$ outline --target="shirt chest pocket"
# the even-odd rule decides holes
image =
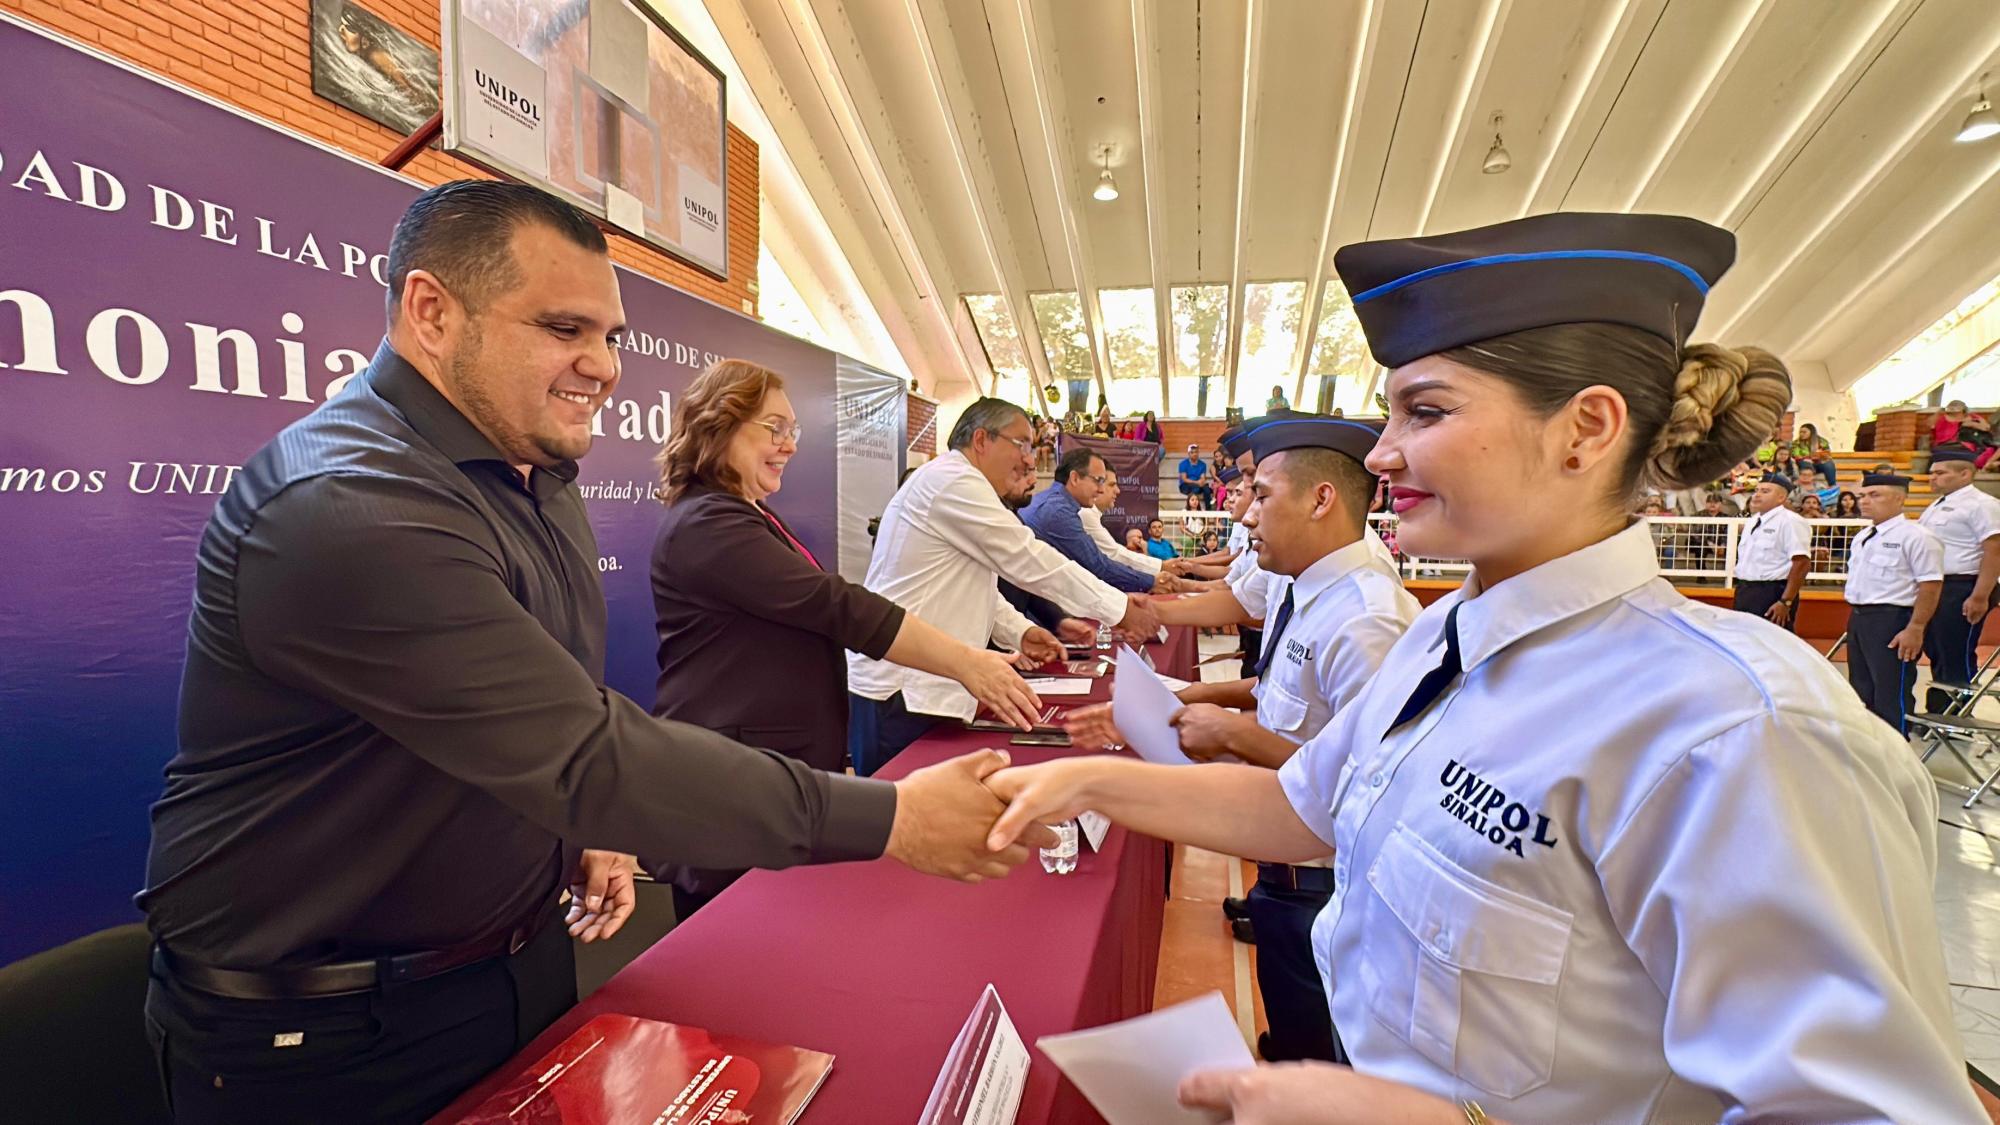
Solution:
[[[1545,1084],[1550,1077],[1559,1029],[1559,990],[1572,930],[1572,915],[1465,872],[1400,822],[1369,868],[1365,952],[1358,974],[1371,1015],[1431,1062],[1465,1082],[1500,1098],[1517,1098]]]
[[[1268,728],[1278,733],[1296,732],[1303,726],[1308,714],[1308,704],[1291,689],[1301,672],[1280,653],[1272,662],[1271,670],[1263,683],[1259,709],[1261,719],[1266,720]]]

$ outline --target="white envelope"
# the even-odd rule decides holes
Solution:
[[[1257,1065],[1219,991],[1113,1025],[1039,1038],[1035,1045],[1072,1081],[1110,1125],[1211,1125],[1224,1119],[1220,1114],[1182,1107],[1175,1096],[1180,1080],[1193,1073],[1213,1069],[1247,1069]]]

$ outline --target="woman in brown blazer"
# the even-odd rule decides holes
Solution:
[[[999,717],[1027,729],[1039,712],[1039,700],[1002,654],[969,648],[880,596],[825,569],[766,503],[782,486],[786,466],[804,436],[779,374],[744,360],[721,360],[700,375],[676,405],[671,435],[661,456],[661,496],[667,511],[656,538],[651,567],[661,669],[654,712],[800,759],[817,769],[844,769],[847,728],[846,648],[957,680]],[[742,872],[676,868],[654,872],[663,881],[672,879],[678,917],[686,918]]]

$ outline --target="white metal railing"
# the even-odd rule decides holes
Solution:
[[[1679,585],[1732,588],[1740,538],[1754,516],[1734,517],[1644,517],[1650,527],[1662,575]],[[1870,524],[1865,520],[1807,519],[1810,528],[1808,586],[1822,588],[1842,585],[1847,577],[1847,561],[1852,538]],[[1392,553],[1404,578],[1462,580],[1470,568],[1464,560],[1409,556],[1396,543],[1397,517],[1391,513],[1373,513],[1369,517],[1370,524]],[[1159,512],[1169,540],[1181,556],[1200,554],[1202,537],[1211,530],[1225,546],[1235,522],[1226,511],[1172,511]]]
[[[1753,517],[1644,517],[1650,527],[1662,575],[1681,585],[1732,588],[1740,536]],[[1808,519],[1811,536],[1809,546],[1811,561],[1806,580],[1809,586],[1839,585],[1846,581],[1848,552],[1853,537],[1869,524],[1864,520]],[[1396,542],[1397,517],[1390,513],[1375,513],[1368,516],[1372,526],[1396,558],[1405,578],[1462,578],[1469,568],[1464,561],[1413,557],[1401,551]]]

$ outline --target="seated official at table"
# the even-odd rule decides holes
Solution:
[[[389,241],[388,337],[355,382],[256,451],[217,502],[201,538],[179,707],[178,746],[156,805],[141,908],[156,943],[144,1020],[176,1120],[181,1123],[421,1122],[506,1060],[576,1001],[571,939],[609,936],[633,909],[631,854],[710,866],[777,866],[892,857],[918,869],[977,881],[1022,862],[1027,848],[988,863],[982,837],[1001,806],[979,781],[1005,760],[990,751],[917,772],[890,785],[821,771],[688,724],[660,720],[604,685],[607,623],[595,541],[575,479],[597,415],[619,384],[624,311],[604,236],[588,215],[537,189],[499,181],[458,181],[426,191],[408,208]]]
[[[661,456],[661,496],[668,509],[656,537],[650,574],[659,636],[659,676],[654,715],[694,724],[832,772],[845,769],[847,716],[846,648],[954,680],[1006,721],[1030,728],[1040,703],[1004,655],[963,645],[884,598],[825,569],[768,505],[805,436],[779,374],[744,360],[722,360],[698,377],[676,404],[672,434]],[[655,877],[672,882],[678,917],[686,918],[742,872],[678,867],[654,870]]]
[[[1032,499],[1022,512],[1022,518],[1036,537],[1116,589],[1133,593],[1152,592],[1160,583],[1158,565],[1150,572],[1107,558],[1086,532],[1082,512],[1095,512],[1094,503],[1106,485],[1109,475],[1103,457],[1086,448],[1077,448],[1064,456],[1055,470],[1054,481]]]

